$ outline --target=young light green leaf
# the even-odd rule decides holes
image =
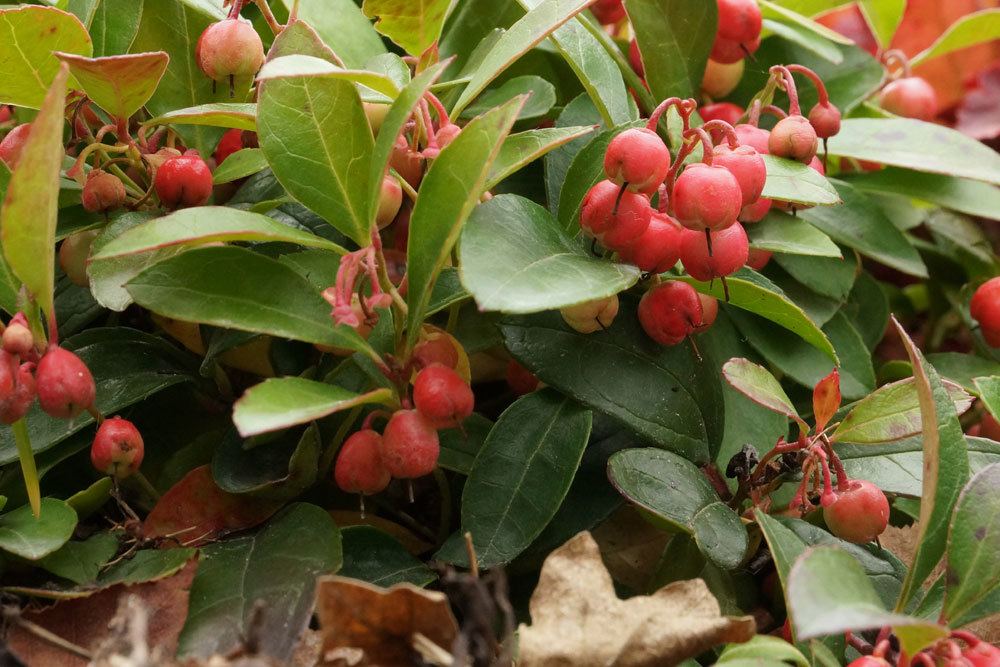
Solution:
[[[719,656],[716,666],[728,665],[732,667],[747,667],[751,664],[759,664],[765,660],[773,662],[777,665],[786,665],[790,663],[800,667],[809,667],[811,663],[795,646],[778,637],[767,635],[757,635],[744,644],[728,644]]]
[[[262,82],[277,79],[303,77],[320,77],[350,81],[365,86],[390,98],[395,98],[399,91],[394,81],[384,74],[363,70],[355,70],[345,69],[322,58],[304,54],[289,54],[270,59],[262,68],[257,76],[257,81]]]
[[[759,0],[762,16],[798,25],[832,42],[844,45],[852,45],[853,43],[851,39],[823,25],[816,22],[785,6],[786,2],[772,2],[768,0]]]
[[[964,15],[953,24],[929,47],[909,60],[912,67],[932,59],[972,46],[992,41],[1000,38],[1000,9],[992,8]]]
[[[419,56],[440,38],[446,15],[453,0],[365,0],[362,9],[367,18],[377,19],[374,28],[414,56]]]
[[[798,425],[801,433],[808,433],[810,428],[798,414],[781,385],[768,370],[744,358],[734,358],[725,363],[722,368],[722,375],[732,387],[757,404],[795,421]]]
[[[143,124],[149,127],[166,124],[195,125],[251,131],[256,131],[257,127],[256,123],[257,105],[253,103],[212,103],[181,109],[173,110],[154,117]]]
[[[907,0],[861,0],[858,5],[874,36],[882,48],[888,48],[897,29],[902,21],[907,4]]]
[[[168,65],[169,57],[166,52],[159,52],[91,58],[61,52],[56,54],[58,58],[69,65],[72,74],[91,100],[115,118],[128,119],[149,100],[155,91]]]
[[[796,21],[786,21],[775,18],[764,18],[762,22],[762,37],[766,37],[773,33],[787,42],[794,44],[831,63],[840,64],[844,61],[843,51],[835,44],[815,31],[812,27]]]
[[[282,0],[286,9],[290,9],[297,4],[299,22],[311,25],[322,39],[337,55],[347,67],[362,69],[370,59],[386,53],[386,49],[380,37],[354,0]]]
[[[762,196],[768,198],[802,204],[811,205],[831,206],[840,203],[841,199],[836,190],[825,177],[808,166],[796,161],[769,155],[763,155],[767,171],[767,178]]]
[[[486,187],[492,189],[503,180],[530,163],[565,144],[594,132],[595,127],[555,127],[530,130],[508,135],[492,167]]]
[[[218,166],[213,174],[213,183],[217,185],[231,182],[251,176],[268,168],[268,163],[262,151],[256,148],[244,148],[228,156],[222,164]]]
[[[997,492],[1000,487],[1000,462],[987,467],[974,476],[964,488],[957,502],[951,524],[948,542],[945,601],[943,618],[948,620],[959,619],[1000,585],[1000,496]]]
[[[821,257],[842,258],[842,252],[828,236],[800,218],[778,211],[771,211],[764,219],[754,225],[748,225],[747,231],[752,247],[777,253]]]

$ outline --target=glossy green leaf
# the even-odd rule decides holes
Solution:
[[[853,44],[851,39],[823,25],[811,20],[800,13],[786,7],[780,2],[772,2],[768,0],[759,0],[762,16],[780,20],[786,23],[797,25],[817,35],[833,42],[845,45]],[[839,60],[834,62],[839,65]]]
[[[660,100],[673,96],[684,98],[693,96],[699,89],[716,30],[718,12],[715,4],[708,2],[691,3],[680,0],[626,0],[624,4],[632,25],[645,68],[646,80],[655,99]]]
[[[266,441],[244,441],[235,431],[229,431],[217,447],[212,458],[212,479],[223,492],[234,494],[244,494],[263,499],[277,502],[284,501],[297,497],[316,482],[322,445],[317,424],[303,430],[288,432]]]
[[[241,645],[250,627],[254,627],[261,652],[281,661],[289,659],[312,614],[316,577],[337,571],[342,561],[341,536],[329,513],[316,506],[298,502],[289,506],[257,533],[218,543],[203,549],[197,573],[192,584],[189,611],[179,639],[178,655],[184,657],[205,657],[226,653]]]
[[[730,644],[725,647],[719,657],[715,665],[734,665],[737,661],[744,664],[759,664],[765,660],[770,661],[783,665],[790,663],[802,667],[810,667],[810,663],[802,653],[794,646],[780,638],[768,635],[757,635],[748,642],[741,644]]]
[[[902,20],[907,4],[907,0],[861,0],[858,5],[881,48],[887,48],[891,45],[893,37]]]
[[[481,310],[495,310],[511,313],[528,313],[559,308],[614,295],[634,284],[639,279],[639,270],[632,266],[612,263],[592,255],[577,241],[566,236],[546,209],[517,195],[500,195],[476,208],[463,233],[460,248],[460,270],[463,284],[473,295]]]
[[[0,550],[28,560],[36,561],[55,552],[68,542],[77,524],[77,515],[66,503],[52,498],[42,498],[40,517],[34,516],[30,507],[26,505],[0,515]]]
[[[88,27],[93,43],[93,55],[97,57],[117,55],[127,53],[139,29],[144,3],[136,0],[97,0],[91,4],[88,19],[81,18]]]
[[[335,327],[330,314],[331,308],[310,283],[291,268],[273,259],[237,247],[211,247],[192,250],[154,265],[130,280],[126,288],[138,304],[166,317],[245,331],[258,332],[318,344],[364,351],[370,349],[354,330],[343,326]],[[261,294],[282,294],[280,301],[269,303],[260,299]]]
[[[711,448],[716,448],[721,441],[723,412],[721,381],[716,365],[696,358],[688,344],[664,348],[651,341],[642,330],[635,316],[635,302],[625,298],[614,324],[606,331],[586,335],[570,330],[556,312],[504,320],[500,327],[506,347],[517,359],[543,381],[587,406],[613,417],[646,441],[700,463],[708,460]]]
[[[385,589],[400,583],[407,583],[417,586],[424,586],[436,580],[435,572],[407,551],[402,544],[388,534],[371,526],[349,526],[342,530],[343,550],[343,565],[337,575],[367,582]]]
[[[860,271],[859,260],[856,254],[842,249],[843,259],[811,256],[803,256],[784,254],[775,255],[773,260],[794,279],[815,293],[842,303],[848,298]]]
[[[992,8],[971,13],[961,17],[953,24],[932,44],[923,51],[910,59],[911,66],[916,66],[926,61],[972,46],[989,42],[1000,38],[1000,9]]]
[[[257,83],[278,79],[302,77],[317,77],[349,81],[363,85],[388,97],[395,97],[399,91],[395,83],[386,75],[371,71],[346,69],[320,57],[303,54],[290,54],[272,58],[265,64],[257,75]]]
[[[840,132],[827,143],[830,154],[926,172],[968,178],[993,184],[1000,184],[1000,155],[977,141],[945,126],[904,118],[881,119],[857,118],[844,120]]]
[[[242,436],[247,437],[307,423],[356,406],[374,403],[388,403],[392,398],[392,392],[387,389],[380,389],[363,394],[357,394],[338,386],[301,378],[288,377],[270,379],[249,389],[234,406],[233,419]]]
[[[8,47],[0,50],[0,71],[4,72],[0,84],[0,103],[35,108],[40,108],[60,69],[60,62],[53,53],[57,51],[88,56],[92,54],[93,44],[85,28],[74,15],[54,8],[31,6],[22,6],[0,9],[0,42]]]
[[[828,236],[800,218],[777,211],[772,211],[763,220],[746,228],[752,247],[778,253],[811,256],[833,257],[838,258],[843,257],[840,249],[832,242]]]
[[[836,190],[825,177],[810,167],[799,162],[770,155],[763,155],[767,171],[767,178],[762,196],[767,198],[809,205],[831,206],[840,203],[841,199]]]
[[[257,127],[256,123],[257,105],[253,103],[230,103],[222,102],[202,105],[169,111],[148,120],[144,124],[148,126],[167,124],[192,125],[252,131],[256,131]]]
[[[591,413],[568,398],[552,390],[541,390],[527,395],[515,402],[501,415],[475,460],[462,494],[462,532],[471,532],[480,566],[486,568],[507,564],[529,546],[554,516],[568,491],[588,441],[591,427]]]
[[[386,52],[385,46],[370,22],[353,0],[299,0],[298,19],[312,27],[324,41],[348,67],[361,68],[371,59]],[[286,9],[291,9],[296,0],[281,0]]]
[[[160,580],[176,574],[182,567],[198,554],[198,550],[191,548],[170,548],[166,549],[144,549],[139,551],[130,558],[116,563],[100,574],[96,584],[103,588],[121,584],[130,585]]]
[[[70,541],[54,552],[40,559],[38,564],[50,573],[79,585],[89,583],[96,579],[102,567],[115,556],[119,548],[119,539],[113,533],[98,533],[83,541]]]
[[[767,369],[746,359],[734,358],[726,362],[722,368],[722,374],[730,386],[757,404],[797,422],[802,433],[808,433],[810,428],[798,414],[781,385]]]
[[[409,229],[407,262],[409,286],[407,296],[409,308],[407,322],[409,331],[416,331],[424,317],[430,301],[435,280],[447,261],[466,221],[477,205],[484,190],[490,170],[517,116],[524,99],[518,98],[471,121],[453,141],[442,150],[429,169],[421,185],[420,196],[414,208]]]
[[[789,20],[783,16],[777,16],[772,13],[772,17],[764,18],[762,22],[762,36],[776,35],[831,63],[838,64],[843,62],[844,56],[840,48],[826,37],[815,30],[814,26],[819,25],[801,17],[797,20]]]
[[[867,348],[872,351],[881,341],[887,326],[890,313],[890,306],[889,301],[879,282],[867,272],[861,272],[856,278],[847,301],[842,310],[851,323],[861,336]]]
[[[376,20],[374,28],[403,48],[411,55],[418,56],[439,39],[447,12],[453,3],[449,0],[365,0],[362,8],[366,16]]]
[[[1000,583],[1000,513],[1000,498],[996,492],[1000,487],[1000,464],[994,464],[982,470],[972,478],[963,490],[956,504],[948,538],[946,590],[945,594],[944,619],[957,619],[989,595]]]
[[[694,536],[702,553],[722,568],[733,569],[741,563],[748,547],[748,534],[737,514],[722,503],[718,495],[700,469],[688,460],[665,450],[650,449],[628,449],[615,454],[608,460],[608,476],[611,482],[625,498],[675,528]]]
[[[117,312],[123,311],[134,302],[125,287],[126,283],[146,268],[159,261],[176,255],[185,250],[181,245],[155,251],[108,260],[95,261],[88,263],[87,272],[90,281],[90,290],[94,298],[101,306]],[[106,244],[114,241],[119,235],[132,228],[154,219],[154,212],[136,212],[121,215],[108,224],[94,240],[91,246],[91,253],[97,255]]]
[[[438,464],[441,468],[459,473],[467,476],[471,470],[476,457],[493,427],[494,422],[481,415],[474,413],[462,423],[462,428],[447,429],[439,432],[441,452],[439,457]]]
[[[130,117],[148,101],[155,91],[168,65],[169,57],[166,52],[159,52],[91,58],[65,53],[57,53],[58,58],[69,65],[71,73],[91,100],[114,117],[125,119]]]
[[[1000,188],[979,181],[894,167],[887,167],[876,171],[853,175],[845,174],[839,176],[852,186],[864,191],[898,194],[939,205],[966,214],[981,217],[994,218],[1000,215]]]
[[[64,64],[56,76],[34,121],[18,165],[11,176],[0,212],[0,245],[12,273],[19,278],[48,317],[54,321],[55,232],[57,223],[60,174],[63,157],[64,106],[68,76],[68,70]],[[0,25],[5,16],[0,13]]]
[[[80,520],[85,520],[101,508],[109,498],[113,485],[113,480],[109,477],[101,477],[89,486],[81,489],[66,499],[66,503],[75,510]]]
[[[262,151],[256,148],[244,148],[228,156],[222,164],[217,167],[213,174],[213,184],[218,185],[239,180],[260,172],[268,168],[268,163]]]
[[[486,186],[490,190],[506,178],[537,159],[566,144],[586,136],[594,131],[594,127],[556,127],[530,130],[508,135],[493,165]]]
[[[536,120],[545,117],[556,104],[556,89],[552,83],[536,75],[526,75],[509,79],[499,86],[488,89],[462,111],[461,118],[471,118],[486,112],[524,94],[525,101],[518,115],[518,121]]]

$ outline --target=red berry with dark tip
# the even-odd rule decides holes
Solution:
[[[37,393],[41,408],[53,418],[72,419],[93,406],[96,393],[94,380],[88,367],[77,355],[57,346],[50,346],[39,362],[36,374]]]
[[[4,138],[0,143],[0,158],[7,166],[11,170],[15,169],[20,160],[21,155],[30,133],[31,127],[27,122],[12,129]]]
[[[760,36],[758,35],[755,39],[748,42],[739,42],[722,38],[717,36],[713,44],[710,54],[710,58],[718,63],[729,64],[735,63],[747,56],[756,52],[760,45]]]
[[[599,23],[605,25],[613,25],[625,18],[626,12],[622,0],[598,0],[589,8]]]
[[[977,288],[970,302],[970,315],[979,325],[984,338],[991,347],[1000,347],[1000,277],[994,277]]]
[[[414,479],[431,473],[436,466],[440,450],[438,434],[432,424],[417,410],[399,410],[392,415],[383,433],[380,449],[383,464],[393,477],[404,479]]]
[[[339,488],[345,492],[369,495],[377,494],[386,488],[392,479],[382,460],[381,454],[382,438],[375,430],[365,429],[353,434],[345,441],[338,454],[334,470],[334,479]]]
[[[230,129],[224,133],[217,145],[213,156],[216,162],[216,166],[220,166],[229,156],[243,149],[243,134],[242,130],[236,129]]]
[[[937,116],[938,110],[938,102],[937,95],[934,89],[925,79],[915,76],[911,76],[895,80],[887,84],[882,90],[880,97],[880,104],[883,109],[899,116],[927,121],[933,120]]]
[[[753,147],[744,145],[731,150],[726,144],[714,148],[713,165],[724,167],[733,175],[739,185],[742,196],[741,208],[751,205],[759,199],[764,188],[767,176],[766,166],[762,157]]]
[[[584,231],[599,240],[606,246],[619,252],[635,244],[648,227],[652,212],[649,201],[645,196],[625,189],[608,180],[604,180],[593,186],[584,198],[581,209],[580,224]]]
[[[620,260],[634,265],[644,272],[651,273],[662,273],[672,268],[679,259],[680,233],[682,229],[681,225],[668,215],[653,211],[648,227],[633,246],[619,253]]]
[[[643,329],[650,338],[662,345],[671,346],[679,344],[703,323],[703,307],[697,292],[689,284],[679,281],[668,281],[651,288],[641,299],[638,308],[638,318]]]
[[[200,36],[196,46],[196,62],[204,74],[215,81],[221,81],[230,78],[246,78],[254,76],[263,64],[265,58],[262,40],[250,22],[237,19],[226,19],[209,25]]]
[[[735,224],[719,232],[711,232],[712,243],[711,254],[709,253],[707,240],[704,231],[683,230],[682,235],[680,260],[688,274],[700,281],[710,281],[716,278],[724,277],[736,272],[747,263],[749,244],[745,231],[741,224]]]
[[[826,139],[836,135],[840,131],[842,117],[841,113],[837,107],[831,103],[825,105],[818,103],[809,112],[808,119],[820,139]]]
[[[847,491],[837,492],[835,501],[823,510],[824,519],[831,533],[839,538],[853,543],[864,544],[872,541],[884,532],[888,524],[889,514],[889,503],[881,489],[867,480],[852,480]]]
[[[118,479],[127,478],[138,470],[144,457],[144,441],[139,431],[132,422],[120,417],[114,417],[103,421],[98,429],[90,451],[92,464],[98,471]]]
[[[203,159],[194,153],[170,158],[157,169],[154,183],[156,192],[163,206],[171,210],[181,208],[200,206],[206,203],[212,195],[213,182],[211,171]]]
[[[89,173],[81,194],[81,199],[84,209],[91,213],[104,213],[119,208],[124,205],[126,198],[125,186],[119,178],[100,169],[94,169]]]
[[[811,123],[801,115],[792,115],[779,121],[771,131],[769,139],[769,153],[776,156],[795,160],[807,164],[815,157],[817,150],[817,134]]]
[[[654,192],[665,179],[671,163],[670,153],[663,141],[655,132],[645,128],[631,128],[615,136],[606,149],[604,167],[607,178],[619,185],[626,183],[631,190],[649,195]]]
[[[742,207],[743,195],[738,181],[729,170],[722,166],[709,165],[702,163],[695,163],[686,167],[674,184],[672,199],[673,211],[678,221],[689,229],[703,230],[707,228],[716,231],[728,228],[735,223]]]
[[[440,364],[432,364],[419,372],[414,380],[413,401],[418,411],[437,429],[454,428],[472,414],[474,407],[474,395],[468,383],[452,369]]]
[[[759,271],[763,269],[769,262],[773,254],[771,251],[754,248],[750,248],[746,265],[754,270]]]
[[[748,145],[754,148],[759,154],[769,154],[769,148],[770,132],[755,126],[748,123],[735,125],[735,131],[740,144]]]

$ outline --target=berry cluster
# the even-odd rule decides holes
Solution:
[[[893,648],[892,638],[892,628],[887,627],[880,630],[873,646],[851,633],[846,633],[846,642],[865,654],[850,663],[847,667],[889,667],[907,665],[933,667],[940,664],[949,667],[997,667],[1000,663],[1000,648],[989,644],[970,632],[964,631],[952,631],[944,638],[911,657]]]

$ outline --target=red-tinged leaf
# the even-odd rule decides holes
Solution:
[[[91,58],[65,53],[56,53],[61,60],[69,65],[72,74],[91,100],[115,118],[129,118],[152,97],[169,63],[169,55],[164,51],[159,52]]]
[[[816,431],[821,432],[840,407],[842,399],[840,388],[840,378],[838,369],[834,368],[829,375],[824,378],[815,386],[813,394],[813,405]]]
[[[0,212],[0,244],[11,270],[24,284],[50,319],[54,320],[54,280],[55,266],[54,251],[61,169],[64,153],[62,140],[64,125],[64,108],[69,71],[67,65],[62,65],[46,96],[39,113],[32,123],[32,128],[17,167],[12,174]]]
[[[227,493],[221,490],[213,480],[210,465],[205,465],[194,469],[164,494],[145,520],[143,531],[146,538],[158,538],[171,537],[185,546],[199,546],[230,533],[259,525],[275,513],[280,507],[280,503]]]

